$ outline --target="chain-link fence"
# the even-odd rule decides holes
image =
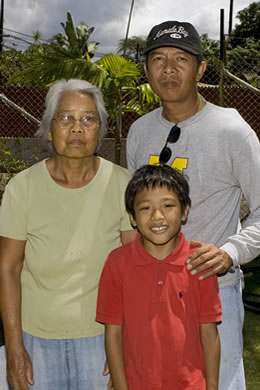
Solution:
[[[0,87],[0,137],[15,138],[32,138],[38,127],[37,123],[23,113],[19,112],[16,107],[7,103],[5,98],[17,105],[34,118],[40,120],[42,116],[44,108],[44,100],[47,92],[45,88],[39,87],[28,87],[8,86],[4,85]],[[199,85],[199,93],[208,101],[218,105],[222,104],[226,107],[231,107],[236,108],[243,117],[256,132],[260,139],[260,123],[258,118],[259,108],[259,89],[258,93],[225,74],[223,82],[223,86],[218,84],[209,84],[208,81],[219,83],[219,76],[216,70],[209,67]],[[121,137],[126,138],[129,127],[138,116],[134,113],[125,113],[123,116]],[[112,139],[115,134],[115,124],[110,120],[108,124],[108,137]],[[220,93],[223,93],[223,104],[220,100]],[[144,79],[140,79],[140,84],[147,81]],[[245,67],[244,73],[249,74],[246,69]]]
[[[0,137],[4,139],[0,142],[4,142],[11,151],[11,155],[19,160],[14,162],[20,164],[20,159],[29,161],[31,163],[47,156],[51,152],[46,142],[41,144],[39,140],[32,139],[39,125],[38,121],[41,119],[44,109],[44,102],[47,90],[42,87],[28,87],[8,86],[4,85],[0,87]],[[260,140],[260,123],[258,117],[260,105],[259,90],[255,89],[243,82],[241,83],[240,79],[229,74],[227,65],[226,70],[223,76],[223,85],[219,83],[220,77],[215,68],[209,67],[199,85],[199,93],[208,101],[218,105],[236,108],[242,116],[256,132]],[[120,144],[116,143],[114,138],[116,129],[115,123],[111,120],[108,121],[108,137],[103,144],[101,154],[106,158],[115,162],[115,150],[120,148],[121,156],[119,162],[122,166],[126,166],[125,153],[125,141],[130,125],[139,117],[134,113],[124,113],[122,120],[122,131]],[[243,68],[237,73],[249,82],[251,69],[246,67],[245,63],[243,63]],[[246,203],[242,201],[241,216],[243,220],[247,215],[248,211]],[[145,83],[147,79],[141,78],[140,84]],[[24,138],[28,138],[27,142],[20,142]]]

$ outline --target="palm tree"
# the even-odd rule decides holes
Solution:
[[[136,60],[134,61],[138,63],[145,61],[144,60],[144,51],[146,44],[146,38],[143,36],[134,36],[132,37],[127,39],[126,47],[125,48],[125,43],[126,39],[123,39],[119,40],[117,50],[118,53],[121,54],[125,51],[127,59],[128,58]]]
[[[42,37],[42,33],[38,30],[37,30],[33,32],[33,35],[34,43],[40,43],[40,41]]]
[[[70,53],[76,58],[84,58],[88,60],[94,57],[96,51],[99,43],[95,42],[89,42],[90,35],[94,32],[94,27],[88,28],[88,26],[82,23],[77,26],[76,27],[72,16],[69,11],[67,14],[67,19],[66,23],[60,23],[64,30],[65,31],[58,34],[51,39],[51,43],[52,43],[60,47]]]
[[[91,79],[95,84],[101,88],[104,96],[106,107],[108,111],[110,119],[114,125],[115,143],[115,162],[119,164],[120,158],[121,143],[122,133],[122,123],[123,117],[126,112],[132,112],[141,115],[147,112],[153,104],[159,103],[159,99],[152,91],[148,84],[138,85],[140,76],[139,68],[137,64],[118,55],[108,54],[94,64],[105,73],[102,78]]]

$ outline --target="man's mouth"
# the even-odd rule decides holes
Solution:
[[[165,87],[170,88],[176,88],[178,86],[178,82],[173,80],[165,80],[160,83]]]

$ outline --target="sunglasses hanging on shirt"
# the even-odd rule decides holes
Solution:
[[[170,160],[172,153],[171,149],[167,146],[169,142],[170,143],[176,143],[178,140],[180,136],[181,130],[177,125],[174,125],[171,129],[168,136],[165,144],[162,150],[161,151],[159,158],[159,163],[161,164],[165,164]]]

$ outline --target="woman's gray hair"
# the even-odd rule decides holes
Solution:
[[[84,80],[76,79],[71,79],[67,80],[63,79],[62,80],[56,81],[50,88],[46,96],[45,103],[45,110],[42,119],[41,124],[35,135],[37,137],[48,138],[48,132],[50,131],[51,123],[62,95],[68,91],[73,91],[81,93],[89,96],[93,98],[96,104],[97,108],[100,118],[101,122],[100,131],[100,136],[99,143],[103,138],[106,131],[106,124],[108,115],[105,108],[104,103],[103,95],[100,89],[88,82]]]

